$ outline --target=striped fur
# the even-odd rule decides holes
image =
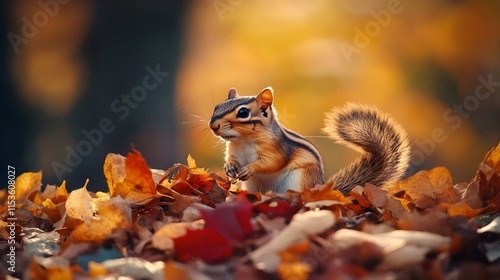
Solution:
[[[283,192],[290,190],[300,190],[324,183],[323,166],[321,157],[315,146],[303,137],[296,133],[283,127],[278,121],[276,113],[272,106],[273,97],[272,88],[266,88],[254,97],[241,97],[231,91],[226,101],[216,106],[209,124],[214,134],[226,141],[226,159],[225,170],[228,176],[241,180],[244,188],[251,191],[268,192],[266,191]],[[247,118],[242,119],[237,117],[238,112],[242,107],[250,110],[251,115]]]

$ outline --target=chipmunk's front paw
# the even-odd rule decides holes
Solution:
[[[239,167],[238,163],[234,162],[227,162],[224,166],[224,168],[226,175],[232,178],[238,178],[238,173]]]
[[[242,168],[238,175],[238,179],[242,181],[246,181],[247,180],[252,176],[253,172],[251,168],[247,165]]]

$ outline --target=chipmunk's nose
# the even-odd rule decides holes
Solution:
[[[216,131],[220,129],[220,124],[218,124],[213,120],[212,119],[209,123],[209,127],[214,131]]]

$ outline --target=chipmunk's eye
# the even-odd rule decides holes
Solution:
[[[248,118],[250,116],[250,112],[248,108],[244,108],[244,107],[239,109],[237,114],[237,118],[244,119]]]

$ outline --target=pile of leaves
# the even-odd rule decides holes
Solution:
[[[440,279],[448,277],[459,278],[474,275],[479,279],[491,279],[500,276],[500,146],[496,145],[485,157],[471,182],[454,184],[448,170],[442,167],[420,172],[398,183],[390,189],[383,189],[372,185],[358,186],[345,195],[327,185],[308,190],[283,194],[264,194],[241,191],[226,178],[197,167],[190,156],[187,165],[177,164],[165,171],[150,169],[139,152],[134,150],[125,157],[115,154],[108,154],[103,167],[109,190],[95,193],[87,191],[86,185],[68,194],[64,181],[60,186],[46,185],[42,192],[42,172],[21,174],[16,180],[15,207],[16,225],[15,229],[16,273],[9,272],[4,265],[8,260],[6,254],[2,255],[2,274],[24,279],[100,279],[124,276],[137,279],[355,279],[367,277]],[[1,193],[0,247],[4,252],[9,247],[7,191]]]

